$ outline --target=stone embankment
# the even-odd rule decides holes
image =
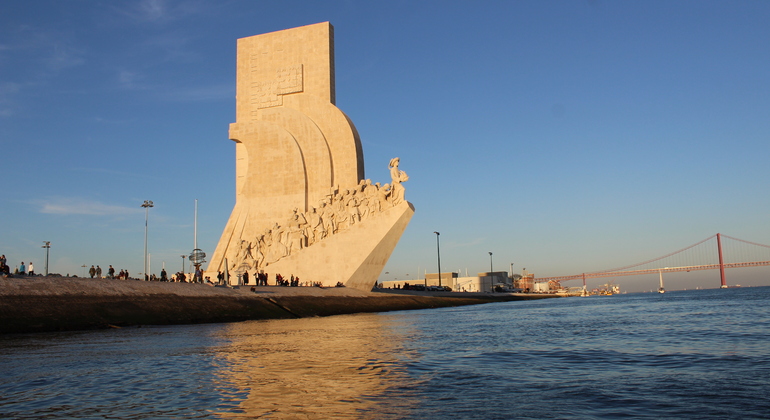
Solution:
[[[0,333],[15,333],[93,329],[134,326],[228,322],[265,319],[284,319],[370,312],[421,309],[553,297],[549,295],[535,295],[434,292],[413,292],[390,290],[367,292],[349,288],[285,287],[270,286],[256,287],[254,292],[249,285],[235,288],[183,283],[150,282],[126,280],[50,277],[24,277],[0,278]]]

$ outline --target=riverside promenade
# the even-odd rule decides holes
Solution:
[[[326,288],[313,287],[243,286],[236,288],[200,284],[60,277],[0,277],[0,334],[112,328],[137,326],[229,322],[266,319],[285,319],[371,312],[422,309],[554,297],[550,295],[491,293],[423,292],[381,289],[369,292],[344,287]]]

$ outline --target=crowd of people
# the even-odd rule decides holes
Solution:
[[[164,267],[160,273],[159,277],[152,273],[148,278],[146,275],[146,280],[150,281],[171,282],[194,283],[204,283],[203,272],[199,267],[191,274],[189,280],[187,274],[181,271],[178,272],[169,276]],[[213,283],[208,276],[204,278],[206,283],[213,284]]]
[[[130,278],[128,270],[122,269],[120,271],[116,276],[115,271],[112,265],[109,265],[106,278],[113,279],[122,279],[126,280]],[[98,265],[92,265],[88,272],[91,278],[103,278],[102,273],[102,268]]]
[[[16,267],[12,274],[10,268],[8,265],[6,256],[3,254],[0,258],[0,275],[9,276],[13,275],[20,276],[35,276],[36,274],[34,268],[33,262],[30,261],[28,266],[22,261],[19,266]]]
[[[164,267],[158,276],[154,274],[145,277],[145,281],[196,283],[205,283],[211,285],[226,285],[226,275],[220,271],[217,275],[217,283],[213,282],[209,276],[204,277],[202,269],[198,268],[189,276],[181,271],[175,273],[169,276]],[[130,280],[128,269],[121,269],[117,274],[113,266],[109,265],[105,276],[102,267],[97,264],[90,267],[87,275],[92,279],[99,279],[104,278],[109,279]],[[35,276],[34,266],[30,261],[28,266],[22,261],[12,274],[4,254],[0,258],[0,275],[11,276]],[[301,282],[299,278],[292,275],[288,278],[284,278],[281,274],[276,274],[274,286],[297,287],[303,286],[312,287],[321,287],[321,282]],[[268,286],[268,274],[262,271],[251,276],[247,271],[239,275],[243,285]]]
[[[300,281],[299,277],[292,275],[288,278],[283,277],[280,273],[276,273],[274,286],[291,287],[322,287],[322,282],[312,282],[308,281],[304,282]],[[269,277],[267,273],[261,271],[252,275],[249,274],[247,270],[238,275],[237,284],[260,286],[268,286]],[[227,283],[226,275],[220,271],[217,275],[217,284],[223,285]],[[338,287],[342,287],[342,285],[338,283]]]

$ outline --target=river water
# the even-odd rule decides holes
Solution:
[[[382,419],[445,418],[471,419],[546,418],[604,419],[609,418],[770,418],[770,287],[758,287],[540,300],[437,309],[292,320],[259,321],[225,324],[131,328],[97,331],[0,336],[0,418],[103,418],[120,419],[163,418]]]

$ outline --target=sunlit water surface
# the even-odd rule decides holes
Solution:
[[[228,324],[132,328],[101,331],[0,336],[0,418],[319,418],[454,418],[471,419],[518,418],[770,418],[770,287],[542,300],[481,305],[466,307],[294,320],[258,321]]]

